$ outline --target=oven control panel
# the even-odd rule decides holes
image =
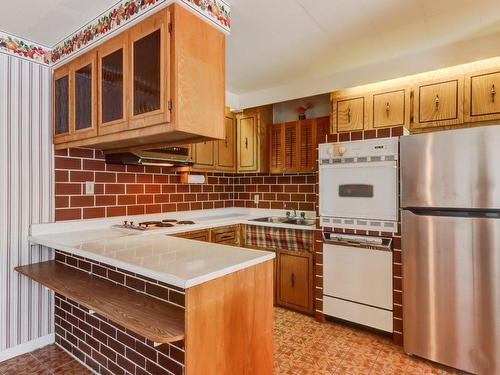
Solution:
[[[357,141],[337,143],[328,143],[319,145],[319,154],[320,160],[325,159],[335,159],[339,158],[343,159],[350,158],[371,158],[376,157],[381,159],[378,160],[393,160],[397,159],[398,151],[398,138],[389,138]]]

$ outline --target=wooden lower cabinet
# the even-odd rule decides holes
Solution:
[[[194,240],[202,241],[206,242],[210,242],[210,231],[208,230],[199,230],[195,231],[185,232],[174,234],[171,236]]]
[[[304,252],[292,252],[280,250],[277,253],[277,279],[276,283],[277,289],[277,304],[286,307],[302,312],[309,313],[313,312],[312,284],[313,280],[312,273],[312,254]]]
[[[240,246],[240,225],[232,225],[228,226],[211,229],[210,234],[211,242],[216,243],[235,246]]]

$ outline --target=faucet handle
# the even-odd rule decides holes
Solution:
[[[286,217],[289,218],[291,214],[291,212],[289,211],[286,212]]]
[[[306,215],[305,212],[301,212],[300,215],[302,219],[305,219]]]

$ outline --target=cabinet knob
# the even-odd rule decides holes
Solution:
[[[436,95],[435,100],[435,106],[436,110],[439,110],[440,102],[440,100],[439,95]]]
[[[491,96],[491,100],[494,104],[495,101],[495,97],[496,93],[495,85],[493,84],[490,91]]]
[[[228,139],[226,135],[225,139],[224,143],[225,141],[225,145],[227,148],[228,144]]]
[[[248,149],[248,137],[245,137],[245,148]]]
[[[352,114],[350,107],[348,107],[347,113],[348,119],[349,124],[351,122]]]
[[[390,110],[390,104],[388,101],[386,104],[386,115],[389,116]]]
[[[295,275],[293,272],[291,275],[291,284],[293,288],[295,285]]]

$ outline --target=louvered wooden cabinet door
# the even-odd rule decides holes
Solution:
[[[299,151],[298,144],[298,129],[297,122],[292,122],[283,124],[283,172],[287,173],[292,172],[297,172],[299,168],[298,167],[298,155]]]
[[[317,122],[315,118],[311,120],[299,121],[298,125],[299,135],[299,145],[298,168],[300,172],[310,172],[315,170],[316,162],[316,152]]]
[[[316,133],[317,133],[315,146],[317,147],[318,145],[319,144],[328,142],[328,136],[330,133],[331,124],[330,121],[330,116],[323,116],[325,117],[320,117],[316,119]],[[314,156],[317,156],[317,152],[316,155]]]
[[[269,148],[268,152],[269,158],[269,169],[270,173],[281,173],[283,168],[282,157],[283,152],[282,145],[282,138],[283,124],[274,124],[269,126],[269,133],[268,137],[269,141]]]

